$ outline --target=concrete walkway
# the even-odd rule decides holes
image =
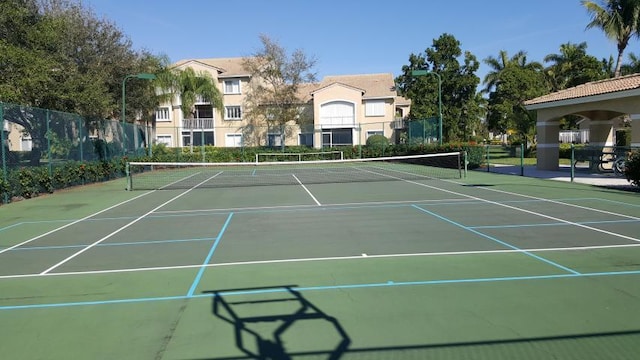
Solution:
[[[522,170],[520,166],[502,165],[495,165],[490,168],[490,172],[519,176],[523,171],[523,176],[547,179],[553,180],[571,182],[571,171],[570,166],[562,167],[557,171],[549,171],[539,170],[534,166],[525,166]],[[583,169],[578,168],[575,172],[573,181],[577,183],[581,183],[610,188],[617,188],[627,190],[635,190],[640,191],[640,189],[632,186],[625,178],[616,176],[612,173],[591,173]],[[486,169],[477,169],[477,171],[488,171]]]

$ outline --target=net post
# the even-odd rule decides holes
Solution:
[[[127,191],[131,191],[132,189],[132,178],[130,168],[130,164],[128,161],[125,166],[125,172],[127,181],[126,188]]]
[[[463,153],[464,168],[463,177],[465,178],[467,177],[468,165],[468,152],[465,150]]]

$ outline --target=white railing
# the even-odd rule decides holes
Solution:
[[[405,123],[404,119],[400,118],[397,119],[391,122],[391,128],[395,130],[405,129]]]
[[[583,144],[589,142],[589,130],[585,129],[586,130],[577,130],[559,131],[559,141],[562,143],[576,143]]]
[[[322,116],[320,120],[320,125],[323,127],[343,127],[341,126],[350,127],[355,127],[355,117],[351,116]]]
[[[182,128],[185,129],[213,129],[214,127],[214,119],[212,118],[195,118],[193,119],[183,119],[182,122]]]

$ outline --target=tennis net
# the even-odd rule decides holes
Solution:
[[[282,152],[260,153],[255,154],[255,161],[258,162],[283,161],[303,161],[326,160],[344,160],[344,155],[343,151],[323,151],[319,152],[312,152],[296,153]]]
[[[210,188],[277,185],[290,185],[331,183],[447,179],[461,178],[463,174],[463,157],[461,152],[357,159],[306,161],[294,161],[227,163],[184,163],[162,162],[131,162],[127,164],[127,190]]]

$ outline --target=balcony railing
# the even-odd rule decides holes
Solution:
[[[406,127],[405,120],[402,118],[396,118],[395,120],[391,122],[391,128],[395,130],[398,130],[403,129]]]
[[[214,127],[214,119],[212,118],[195,118],[193,119],[183,119],[182,122],[182,128],[185,129],[213,129]]]

